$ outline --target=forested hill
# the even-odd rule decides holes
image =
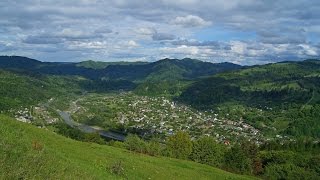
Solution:
[[[178,100],[184,103],[189,104],[196,108],[203,109],[218,109],[232,119],[242,119],[258,128],[266,130],[267,128],[276,130],[269,132],[276,133],[280,133],[297,137],[303,136],[320,138],[320,123],[319,119],[320,105],[320,60],[306,60],[299,62],[286,62],[249,67],[237,71],[222,73],[213,76],[196,82],[189,86],[181,95]]]
[[[88,61],[83,61],[75,64],[77,65],[75,66],[88,68],[95,69],[104,69],[108,66],[113,65],[133,65],[142,64],[146,64],[149,62],[136,61],[138,62],[128,62],[124,61],[116,62],[106,62],[90,60],[86,60]]]
[[[278,106],[289,103],[304,104],[306,103],[311,104],[320,102],[320,97],[318,96],[320,92],[320,61],[316,60],[307,60],[299,62],[286,62],[250,67],[241,70],[219,74],[196,82],[183,92],[180,99],[185,102],[199,106],[206,107],[213,106],[229,102],[238,102],[243,103],[249,106]]]
[[[99,80],[103,79],[139,81],[154,80],[162,79],[160,80],[185,79],[195,79],[204,76],[206,76],[229,70],[239,69],[241,66],[229,63],[221,63],[215,64],[207,62],[203,62],[198,60],[188,59],[176,60],[178,59],[165,59],[150,63],[144,62],[100,62],[88,61],[77,63],[55,63],[43,62],[19,56],[0,56],[0,68],[2,69],[24,71],[31,71],[34,73],[57,75],[77,75],[92,79]]]

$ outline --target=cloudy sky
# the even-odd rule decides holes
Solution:
[[[153,61],[164,58],[182,58],[186,57],[215,62],[227,61],[245,65],[266,63],[287,60],[298,60],[308,58],[320,58],[320,0],[293,0],[289,1],[281,0],[0,0],[0,55],[17,55],[26,56],[44,61],[80,61],[90,59],[105,61]]]

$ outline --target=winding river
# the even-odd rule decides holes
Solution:
[[[59,111],[58,109],[58,113],[65,122],[68,125],[72,127],[80,129],[82,132],[89,133],[99,133],[100,135],[101,136],[107,139],[110,139],[120,141],[124,141],[125,139],[125,135],[118,133],[117,133],[110,131],[106,131],[95,128],[84,124],[78,123],[72,120],[72,117],[71,117],[69,112],[63,111]]]

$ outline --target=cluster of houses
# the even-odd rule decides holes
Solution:
[[[15,119],[21,122],[27,123],[31,123],[33,120],[33,118],[29,109],[27,108],[23,108],[20,110],[16,111],[15,115]]]
[[[18,121],[26,123],[32,123],[41,122],[41,124],[51,124],[55,123],[60,119],[58,118],[53,118],[51,114],[49,112],[46,107],[42,106],[35,106],[37,107],[32,106],[29,108],[22,108],[21,106],[20,110],[11,110],[14,114],[15,119]]]
[[[39,120],[44,123],[50,125],[48,124],[52,124],[55,123],[59,121],[59,118],[55,117],[52,117],[52,116],[48,110],[47,107],[43,106],[38,106],[40,107],[34,107],[33,110],[33,115]]]
[[[92,118],[98,114],[92,109],[99,109],[101,112],[112,111],[114,115],[113,117],[104,118],[103,120],[128,128],[141,130],[145,136],[152,136],[156,134],[160,137],[164,137],[169,136],[178,131],[185,131],[189,133],[192,138],[197,138],[201,136],[210,136],[227,145],[231,144],[239,138],[244,138],[255,142],[259,144],[266,139],[259,130],[248,124],[242,119],[235,121],[229,119],[228,116],[221,116],[213,110],[199,111],[186,105],[176,103],[164,97],[154,97],[138,96],[131,93],[121,93],[121,94],[98,96],[87,96],[72,102],[69,110],[74,115],[80,117]],[[54,117],[48,110],[48,106],[40,105],[36,107],[23,108],[14,112],[16,120],[26,123],[41,122],[48,125],[58,122],[60,118]],[[273,139],[286,140],[290,140],[288,136],[276,135]],[[116,109],[110,109],[109,106],[116,107]],[[49,102],[53,100],[51,98]]]
[[[145,136],[157,134],[164,137],[169,136],[178,131],[187,131],[193,139],[203,135],[212,136],[222,142],[228,142],[227,144],[232,143],[232,140],[243,137],[259,142],[263,135],[256,129],[242,120],[238,121],[232,121],[228,119],[220,117],[219,114],[215,114],[214,111],[208,111],[204,112],[196,110],[186,105],[178,104],[163,97],[153,97],[139,96],[132,94],[123,94],[121,95],[117,95],[100,98],[94,98],[94,101],[87,101],[85,98],[80,101],[85,101],[85,103],[77,103],[85,106],[81,112],[91,116],[90,112],[90,108],[103,108],[103,104],[106,104],[105,111],[108,111],[108,106],[118,107],[118,111],[112,119],[106,119],[106,121],[111,121],[114,123],[123,125],[125,127],[133,129],[141,129]],[[77,116],[81,116],[79,113]]]

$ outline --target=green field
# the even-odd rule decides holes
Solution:
[[[199,164],[193,162],[167,158],[163,157],[153,157],[135,153],[105,145],[100,145],[75,141],[53,133],[53,132],[43,129],[39,129],[31,125],[20,123],[12,119],[5,116],[0,116],[0,179],[126,179],[124,178],[133,179],[252,179],[252,177],[237,175],[205,165]],[[120,162],[122,163],[121,167],[124,171],[119,176],[111,172],[110,167]]]

